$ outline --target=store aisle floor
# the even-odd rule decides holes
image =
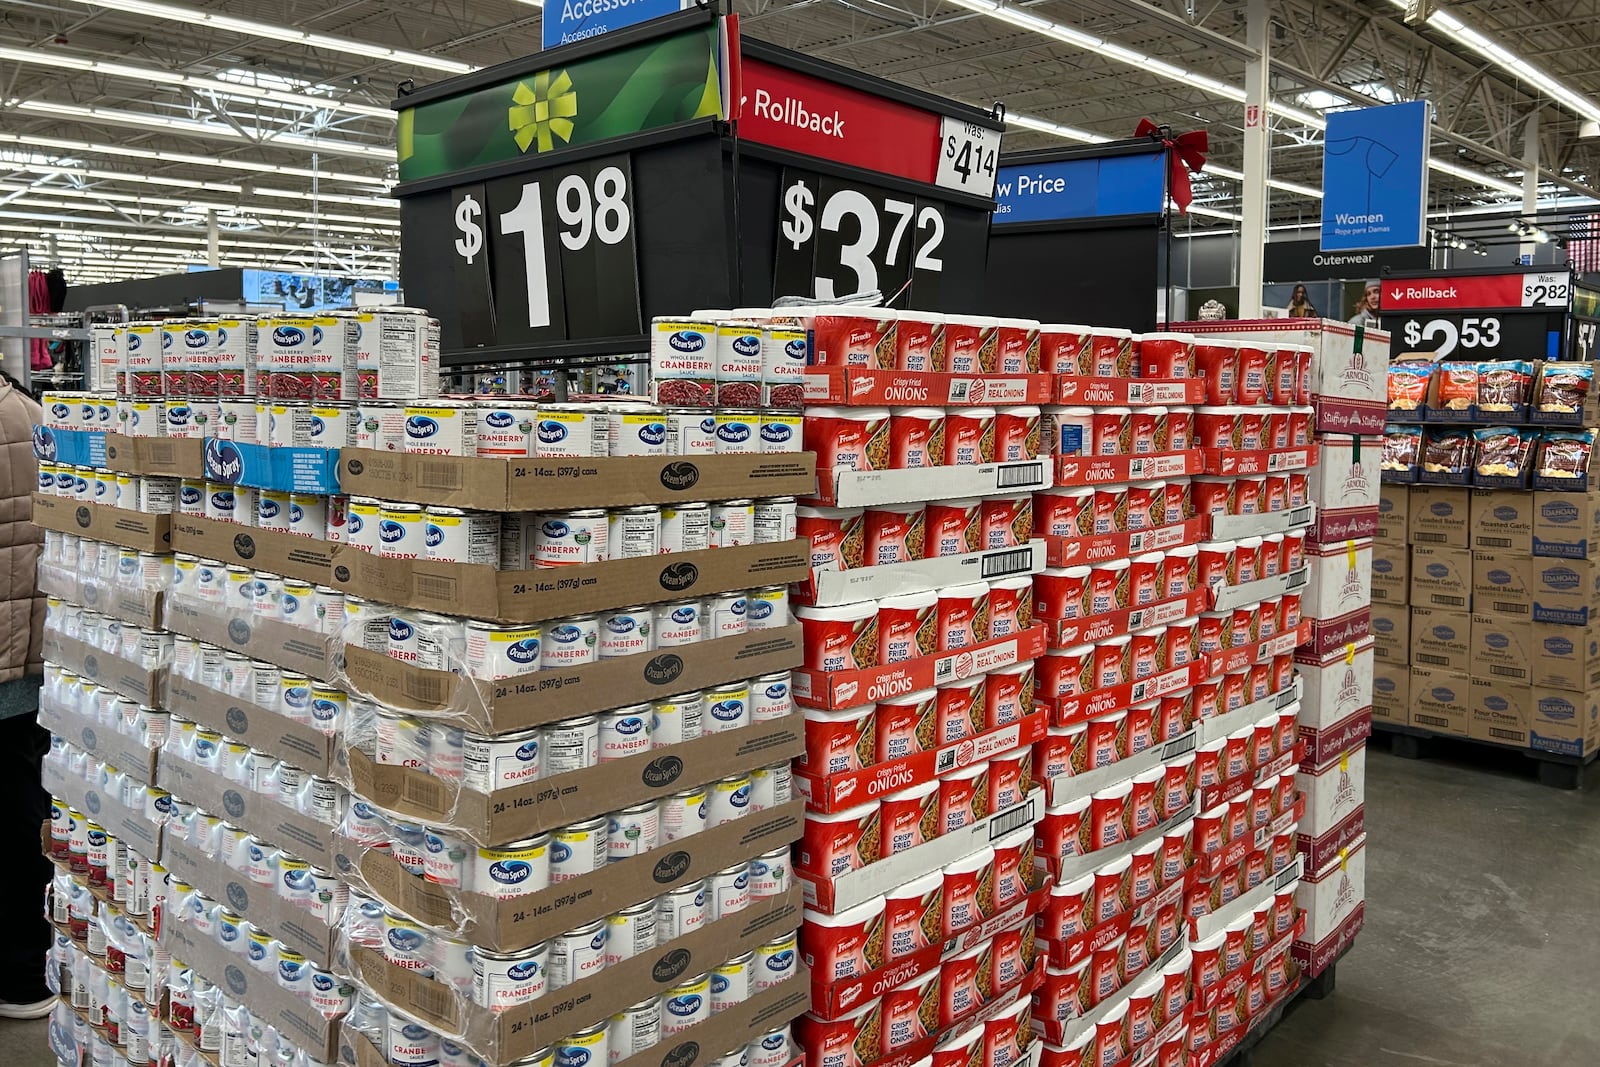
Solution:
[[[1367,763],[1367,922],[1352,950],[1338,966],[1336,993],[1322,1001],[1301,1001],[1256,1049],[1249,1067],[1510,1067],[1528,1064],[1563,1067],[1594,1064],[1600,1041],[1600,1018],[1593,1010],[1593,990],[1600,981],[1600,768],[1591,765],[1587,792],[1554,791],[1515,771],[1517,758],[1452,744],[1441,759],[1408,761],[1389,754],[1385,740],[1375,739]]]

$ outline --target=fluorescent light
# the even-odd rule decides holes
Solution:
[[[286,42],[453,74],[467,73],[478,68],[461,61],[344,38],[285,27],[281,25],[241,18],[154,0],[78,0],[87,6],[113,10],[191,25],[202,24],[243,35],[262,38],[281,44]]]
[[[249,99],[295,105],[313,109],[392,119],[395,113],[389,108],[343,102],[332,98],[288,91],[258,88],[247,83],[227,81],[136,66],[68,54],[0,45],[0,60],[80,71],[89,71],[160,84],[182,86],[187,88]]]
[[[253,130],[215,123],[200,122],[153,114],[33,100],[19,100],[12,105],[16,110],[69,117],[119,126],[133,125],[164,129],[196,136],[243,141],[252,144],[283,147],[393,161],[394,149],[386,147],[265,130]]]
[[[54,149],[75,154],[113,155],[148,162],[178,163],[257,173],[299,177],[380,187],[386,192],[394,184],[388,178],[319,169],[295,167],[155,149],[88,142],[35,135],[23,135],[0,132],[0,144],[14,144]],[[230,187],[229,191],[238,191],[237,187]]]
[[[259,195],[292,199],[302,201],[314,199],[325,202],[391,209],[397,209],[400,203],[397,199],[377,196],[367,197],[340,194],[320,193],[312,199],[307,191],[264,186],[257,186],[249,191]]]

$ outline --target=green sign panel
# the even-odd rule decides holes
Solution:
[[[718,33],[715,26],[706,26],[586,58],[401,110],[398,125],[399,178],[402,182],[430,178],[479,166],[546,154],[570,146],[585,145],[696,119],[720,117],[723,109],[718,68]]]

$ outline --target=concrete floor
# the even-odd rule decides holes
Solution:
[[[1369,856],[1367,926],[1337,970],[1337,991],[1325,1001],[1300,1001],[1254,1051],[1248,1067],[1581,1067],[1600,1063],[1600,1014],[1594,1010],[1594,990],[1600,986],[1600,763],[1590,768],[1593,783],[1586,792],[1567,793],[1540,786],[1522,758],[1465,745],[1445,745],[1438,757],[1414,762],[1394,757],[1382,739],[1373,741],[1367,771]],[[53,1067],[43,1023],[0,1022],[0,1063],[8,1067]]]

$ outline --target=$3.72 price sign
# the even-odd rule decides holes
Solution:
[[[793,295],[830,299],[877,290],[890,299],[912,280],[908,303],[900,300],[896,305],[936,309],[951,248],[947,243],[947,215],[944,203],[869,185],[787,168],[783,175],[778,212],[778,233],[774,280],[774,296]]]
[[[578,162],[455,189],[403,205],[402,211],[417,211],[417,225],[407,229],[405,270],[429,276],[429,291],[450,291],[464,336],[446,341],[464,346],[548,343],[642,333],[636,246],[636,217],[630,161],[626,155]]]

